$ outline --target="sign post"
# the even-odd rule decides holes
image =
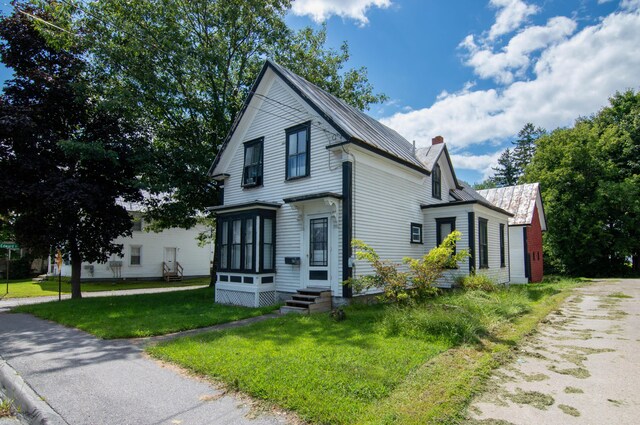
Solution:
[[[7,256],[6,283],[6,294],[8,294],[9,284],[10,260],[11,262],[11,251],[14,249],[19,249],[19,245],[14,242],[0,242],[0,248],[4,248],[7,249]]]
[[[61,272],[62,258],[61,251],[57,250],[56,256],[55,260],[58,268],[59,276],[59,301],[61,301]]]

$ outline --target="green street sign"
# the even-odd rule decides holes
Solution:
[[[19,245],[17,243],[13,242],[0,242],[0,248],[9,249],[19,249]]]

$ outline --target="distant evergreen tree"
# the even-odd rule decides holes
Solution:
[[[474,190],[477,190],[492,189],[497,187],[496,183],[491,179],[493,178],[488,178],[483,181],[474,184],[473,187]]]
[[[495,172],[494,176],[490,178],[490,181],[494,183],[498,187],[511,186],[517,184],[520,174],[520,170],[516,165],[514,155],[512,149],[506,149],[501,155],[498,161],[498,165],[492,168]]]
[[[531,161],[534,155],[536,146],[535,145],[536,140],[545,134],[546,134],[546,130],[540,127],[535,127],[533,123],[528,123],[519,131],[517,140],[512,142],[515,146],[512,153],[513,163],[517,170],[517,179],[519,179],[524,173],[525,168]]]

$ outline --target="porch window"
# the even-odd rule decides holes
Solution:
[[[273,247],[274,232],[273,219],[269,218],[263,218],[263,226],[262,239],[263,243],[262,256],[262,269],[265,271],[270,271],[274,269],[273,265],[274,259],[274,245]]]
[[[218,216],[218,232],[219,238],[217,244],[218,251],[219,271],[229,271],[247,273],[272,272],[274,268],[275,256],[275,213],[271,211],[250,211],[241,213],[222,215]],[[259,240],[260,244],[255,243]]]
[[[262,186],[263,174],[263,138],[259,138],[245,143],[244,162],[242,186],[247,187]]]
[[[437,199],[441,199],[441,171],[440,167],[437,163],[433,168],[432,173],[432,196]]]
[[[479,251],[479,262],[480,260],[479,268],[489,268],[488,257],[488,240],[487,219],[479,218],[478,221],[478,229]]]
[[[286,146],[286,155],[287,159],[286,166],[286,176],[287,180],[308,176],[310,173],[310,123],[306,123],[301,125],[287,129],[286,134],[287,143]]]

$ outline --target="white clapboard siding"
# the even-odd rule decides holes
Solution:
[[[205,226],[197,226],[188,230],[177,228],[168,229],[158,232],[134,231],[131,237],[121,237],[114,240],[115,244],[122,244],[124,257],[112,256],[111,261],[122,261],[120,272],[123,279],[161,278],[163,274],[164,248],[176,248],[176,261],[184,268],[184,277],[208,276],[210,272],[210,262],[212,258],[212,249],[210,243],[200,247],[196,239],[199,233],[207,231]],[[104,263],[83,263],[81,274],[82,279],[114,279],[114,273],[108,262]],[[141,265],[131,265],[131,250],[133,246],[141,247]],[[62,270],[63,276],[71,276],[71,265],[63,265]]]
[[[246,112],[252,111],[252,116],[246,115],[242,121],[249,124],[239,128],[224,155],[231,155],[227,168],[215,171],[230,174],[225,184],[224,199],[225,205],[239,204],[258,200],[263,201],[283,203],[284,198],[323,192],[332,192],[340,194],[342,190],[342,168],[340,156],[326,149],[327,145],[339,142],[336,132],[325,122],[282,81],[273,77],[273,72],[269,69],[260,87],[267,87],[265,94],[266,98],[255,96]],[[301,267],[284,264],[284,257],[300,257],[304,261],[302,242],[302,223],[298,218],[298,212],[291,205],[283,204],[276,214],[276,291],[281,292],[294,292],[302,286]],[[286,129],[312,120],[310,135],[310,177],[286,182]],[[241,188],[244,159],[244,148],[243,143],[260,137],[264,137],[263,170],[263,185],[255,188]],[[333,256],[338,262],[336,269],[341,270],[341,249],[338,243],[338,252]],[[340,290],[340,276],[331,283],[335,290]],[[341,238],[340,226],[337,225],[337,238]]]
[[[441,218],[456,218],[455,228],[461,233],[461,240],[457,243],[456,248],[460,250],[465,250],[469,251],[469,242],[468,213],[473,211],[473,205],[453,205],[451,206],[424,210],[425,243],[425,247],[427,251],[437,246],[437,234],[436,219]],[[455,281],[455,277],[468,275],[469,269],[469,259],[460,262],[458,268],[447,271],[441,283],[442,286],[451,286]]]
[[[523,230],[526,228],[522,226],[513,226],[509,228],[509,248],[510,258],[511,276],[510,283],[527,283],[528,279],[525,275],[525,264],[524,249]]]
[[[384,158],[356,149],[350,149],[355,158],[353,169],[354,175],[354,196],[353,213],[354,217],[353,238],[361,240],[376,250],[382,259],[400,263],[404,257],[418,258],[424,254],[424,244],[411,243],[410,235],[411,223],[424,224],[420,206],[427,201],[426,183],[427,176]],[[373,273],[372,268],[365,262],[357,260],[354,272],[355,277]]]
[[[475,203],[474,209],[475,213],[476,249],[476,269],[477,273],[486,275],[496,282],[501,284],[509,282],[509,242],[507,226],[508,217],[495,211]],[[479,269],[479,251],[478,218],[484,218],[488,220],[487,224],[488,240],[488,255],[489,267],[485,269]],[[505,228],[505,267],[501,267],[500,260],[500,235],[499,237],[500,224],[504,224]]]

